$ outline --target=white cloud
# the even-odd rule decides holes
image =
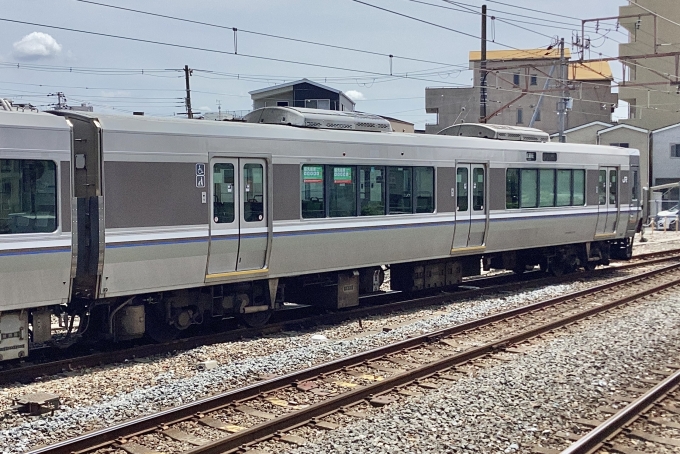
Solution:
[[[26,60],[35,60],[53,57],[61,52],[62,47],[53,37],[48,34],[40,32],[34,32],[25,36],[19,41],[13,44],[15,58]]]
[[[346,92],[345,91],[345,95],[353,101],[359,101],[364,100],[366,99],[363,93],[360,92],[355,90],[350,90]]]

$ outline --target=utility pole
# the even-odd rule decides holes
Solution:
[[[566,122],[567,107],[568,91],[568,74],[565,57],[564,56],[564,38],[561,38],[559,43],[560,49],[560,81],[562,88],[561,98],[558,103],[558,116],[559,114],[558,122],[559,142],[564,143],[566,140],[564,134]]]
[[[482,4],[481,45],[480,74],[480,123],[486,123],[487,111],[487,70],[486,72],[487,64],[487,6]]]
[[[55,93],[51,93],[47,95],[50,96],[55,96],[59,99],[55,107],[55,110],[64,110],[68,108],[67,103],[66,105],[67,100],[64,93],[62,92],[59,92]]]
[[[186,64],[184,68],[185,75],[186,93],[186,97],[185,101],[186,107],[187,118],[192,119],[193,115],[191,104],[191,95],[189,78],[191,74],[191,70],[189,68]]]

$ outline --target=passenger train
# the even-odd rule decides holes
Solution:
[[[157,340],[170,339],[192,325],[214,323],[237,316],[250,325],[262,324],[285,302],[329,305],[335,309],[359,305],[359,296],[378,291],[389,268],[392,290],[412,291],[449,286],[489,268],[523,271],[537,265],[555,274],[608,263],[611,258],[629,258],[640,213],[638,198],[639,153],[635,150],[602,146],[395,133],[383,119],[371,115],[281,107],[251,112],[244,122],[210,122],[63,111],[49,113],[0,111],[0,356],[3,361],[27,356],[30,350],[53,343],[66,344],[87,337],[124,341],[148,335]],[[55,339],[50,326],[57,317],[68,324],[68,334]]]

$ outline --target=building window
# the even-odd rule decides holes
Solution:
[[[515,73],[514,75],[513,73],[513,83],[515,86],[519,86],[520,82],[520,75],[519,73]]]
[[[629,148],[629,143],[610,143],[610,146],[613,146],[625,148]]]
[[[523,122],[523,110],[521,109],[517,109],[517,119],[516,123],[518,124],[522,124]]]
[[[287,101],[278,101],[276,106],[283,107],[289,106],[289,102]]]
[[[535,121],[541,121],[541,113],[540,109],[537,109],[536,112],[535,117]]]
[[[331,109],[331,104],[330,99],[306,99],[305,102],[305,107],[308,108],[320,109],[329,110]]]
[[[537,85],[537,75],[534,74],[530,76],[530,85]]]
[[[676,158],[680,158],[680,144],[672,144],[671,147],[671,157]]]

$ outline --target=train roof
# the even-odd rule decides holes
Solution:
[[[15,110],[10,111],[0,110],[0,125],[2,126],[39,128],[43,129],[60,130],[70,131],[70,126],[62,119],[48,113],[31,111]]]
[[[128,116],[101,114],[90,112],[54,111],[57,115],[98,121],[104,132],[123,132],[173,135],[230,137],[248,139],[317,141],[345,143],[443,148],[453,147],[475,149],[497,150],[570,152],[589,154],[622,155],[639,155],[639,150],[609,146],[552,142],[540,143],[486,139],[482,138],[393,132],[377,133],[358,131],[342,131],[325,129],[303,128],[286,125],[257,124],[240,122],[225,122],[142,116]]]

